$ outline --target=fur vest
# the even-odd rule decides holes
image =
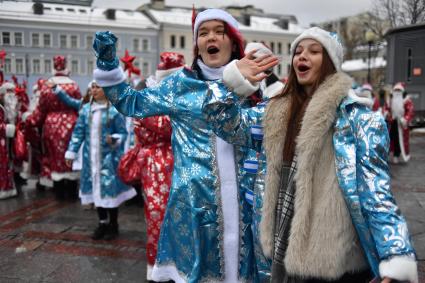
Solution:
[[[291,224],[288,248],[285,257],[285,267],[289,274],[304,277],[330,279],[335,279],[347,272],[366,270],[367,264],[341,190],[338,184],[335,166],[335,154],[332,140],[337,109],[341,102],[348,94],[351,84],[351,79],[343,73],[336,73],[323,82],[314,94],[306,110],[299,135],[297,139],[296,151],[298,162],[297,172],[295,176],[296,187],[294,209],[294,214]],[[271,100],[267,107],[263,123],[264,129],[264,143],[267,159],[267,170],[263,217],[260,224],[260,238],[265,254],[271,258],[273,251],[275,216],[283,159],[283,149],[287,127],[289,102],[288,97],[280,97]]]

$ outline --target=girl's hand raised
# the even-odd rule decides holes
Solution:
[[[253,84],[261,81],[268,76],[267,71],[275,66],[279,63],[278,57],[271,54],[265,55],[255,58],[254,55],[257,51],[257,49],[255,49],[246,54],[246,56],[236,62],[236,65],[243,76]]]

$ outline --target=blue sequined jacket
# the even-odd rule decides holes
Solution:
[[[99,151],[100,167],[96,172],[100,177],[100,195],[101,199],[113,199],[133,189],[121,182],[117,175],[117,167],[120,159],[123,153],[124,144],[123,142],[127,136],[127,131],[125,127],[124,117],[111,105],[103,105],[87,103],[81,108],[77,122],[72,134],[66,154],[66,158],[70,159],[74,159],[80,147],[83,146],[83,165],[80,177],[80,196],[92,195],[93,191],[93,174],[92,169],[97,166],[91,162],[91,152],[94,148],[90,148],[91,144],[97,147]],[[99,137],[93,140],[91,135],[94,111],[101,111],[101,119],[98,131]],[[110,145],[105,141],[108,134],[116,139],[115,145]],[[114,201],[108,202],[112,204]]]
[[[406,222],[395,202],[390,189],[390,180],[387,160],[389,140],[386,126],[383,117],[359,103],[355,95],[349,92],[351,81],[346,75],[339,73],[327,79],[314,95],[306,111],[297,144],[298,168],[296,179],[295,214],[293,218],[285,264],[289,273],[316,278],[336,279],[349,270],[360,270],[366,262],[376,276],[387,276],[389,265],[382,264],[396,258],[402,258],[415,265],[414,261],[415,253],[407,229]],[[285,97],[277,98],[253,108],[247,109],[240,108],[239,99],[232,92],[210,91],[204,103],[203,110],[204,114],[218,136],[233,144],[248,146],[266,154],[267,162],[259,160],[259,174],[266,174],[257,180],[262,182],[266,181],[266,188],[262,206],[261,241],[265,254],[271,258],[273,252],[274,230],[274,216],[280,181],[279,174],[282,163],[284,137],[286,132],[288,104]],[[314,187],[321,182],[334,186],[340,190],[320,192],[321,188]],[[353,233],[357,236],[362,248],[360,252],[350,233],[351,220],[354,225]],[[329,207],[330,217],[319,213],[310,213],[319,207]],[[344,205],[334,208],[340,191]],[[333,156],[334,164],[329,164],[326,160]],[[321,172],[329,172],[328,176],[316,176]],[[330,192],[332,196],[321,198],[325,192]],[[264,132],[264,139],[262,143],[257,142]],[[331,215],[335,211],[341,212],[337,217]],[[344,213],[350,221],[342,220]],[[362,261],[362,251],[366,256]]]
[[[137,91],[124,82],[103,87],[107,97],[118,110],[126,116],[141,118],[158,115],[169,115],[172,128],[172,146],[174,157],[174,168],[171,188],[158,245],[158,251],[155,266],[175,266],[183,279],[188,282],[197,282],[205,280],[222,280],[224,275],[223,233],[223,217],[220,196],[220,187],[216,154],[216,137],[210,126],[202,115],[201,106],[210,87],[217,85],[222,89],[226,89],[221,81],[209,82],[199,79],[196,73],[188,69],[184,69],[174,73],[162,81],[157,86]],[[253,281],[253,262],[252,237],[249,235],[250,211],[243,198],[239,198],[239,257],[238,261],[239,271],[239,279],[243,281]],[[235,162],[242,163],[245,152],[240,149],[235,148]],[[239,189],[243,187],[242,183],[241,167],[237,166],[237,178]]]

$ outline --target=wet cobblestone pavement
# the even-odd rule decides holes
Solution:
[[[19,197],[0,201],[0,283],[15,282],[50,282],[145,282],[146,264],[144,244],[146,237],[146,232],[142,207],[135,205],[122,205],[119,213],[120,235],[118,239],[111,241],[92,241],[90,236],[97,223],[97,215],[95,210],[84,210],[78,201],[58,201],[51,190],[38,191],[31,182],[21,188]],[[409,227],[418,256],[419,264],[420,282],[425,282],[425,135],[414,135],[411,142],[412,158],[408,165],[391,165],[393,192],[398,203],[408,222]]]

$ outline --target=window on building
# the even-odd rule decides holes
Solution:
[[[11,66],[11,59],[9,58],[5,58],[4,64],[3,69],[4,67],[4,71],[7,75],[7,73],[12,73]]]
[[[412,48],[408,48],[407,57],[407,81],[411,81],[412,69]]]
[[[282,74],[282,69],[280,63],[277,67],[278,71],[277,69],[277,72],[280,77]]]
[[[70,47],[74,49],[74,48],[78,48],[78,36],[76,35],[71,35],[70,40]]]
[[[40,45],[40,34],[36,33],[33,33],[31,36],[31,40],[33,48],[34,47],[39,47]]]
[[[290,72],[291,66],[290,64],[287,64],[287,74],[291,73]]]
[[[59,47],[64,49],[67,48],[67,35],[61,34],[59,40]]]
[[[185,48],[185,36],[180,36],[180,48],[183,49]]]
[[[43,34],[43,46],[46,47],[51,47],[51,34]]]
[[[283,43],[279,42],[277,44],[277,52],[278,54],[282,54],[282,44]]]
[[[290,55],[290,51],[291,45],[289,42],[287,45],[287,54]]]
[[[15,61],[15,68],[16,74],[24,74],[24,59],[22,58],[16,58]]]
[[[32,73],[35,74],[40,74],[40,69],[41,71],[40,64],[40,59],[33,59],[32,62]]]
[[[270,48],[273,53],[275,52],[275,43],[274,42],[270,42]]]
[[[52,61],[49,59],[45,59],[44,62],[44,73],[46,74],[50,74],[52,71]]]
[[[91,35],[87,35],[86,38],[86,48],[87,50],[91,50],[92,48],[93,40],[93,36]]]
[[[150,73],[149,62],[143,62],[142,69],[142,73],[146,78],[149,74],[150,76]]]
[[[11,45],[11,39],[10,32],[2,32],[2,44],[5,45]]]
[[[72,60],[71,63],[71,73],[74,75],[78,75],[79,73],[79,64],[78,60]]]
[[[140,42],[138,38],[134,38],[133,41],[133,50],[134,52],[138,52],[139,50]]]
[[[148,51],[149,49],[149,40],[147,39],[143,39],[142,42],[142,51]]]
[[[170,38],[170,44],[171,48],[175,48],[176,46],[176,39],[175,35],[171,35]]]
[[[94,61],[90,59],[87,62],[87,73],[88,75],[92,75],[94,70]]]
[[[14,37],[15,43],[14,41],[15,46],[23,46],[23,36],[22,32],[16,32],[14,33]]]

